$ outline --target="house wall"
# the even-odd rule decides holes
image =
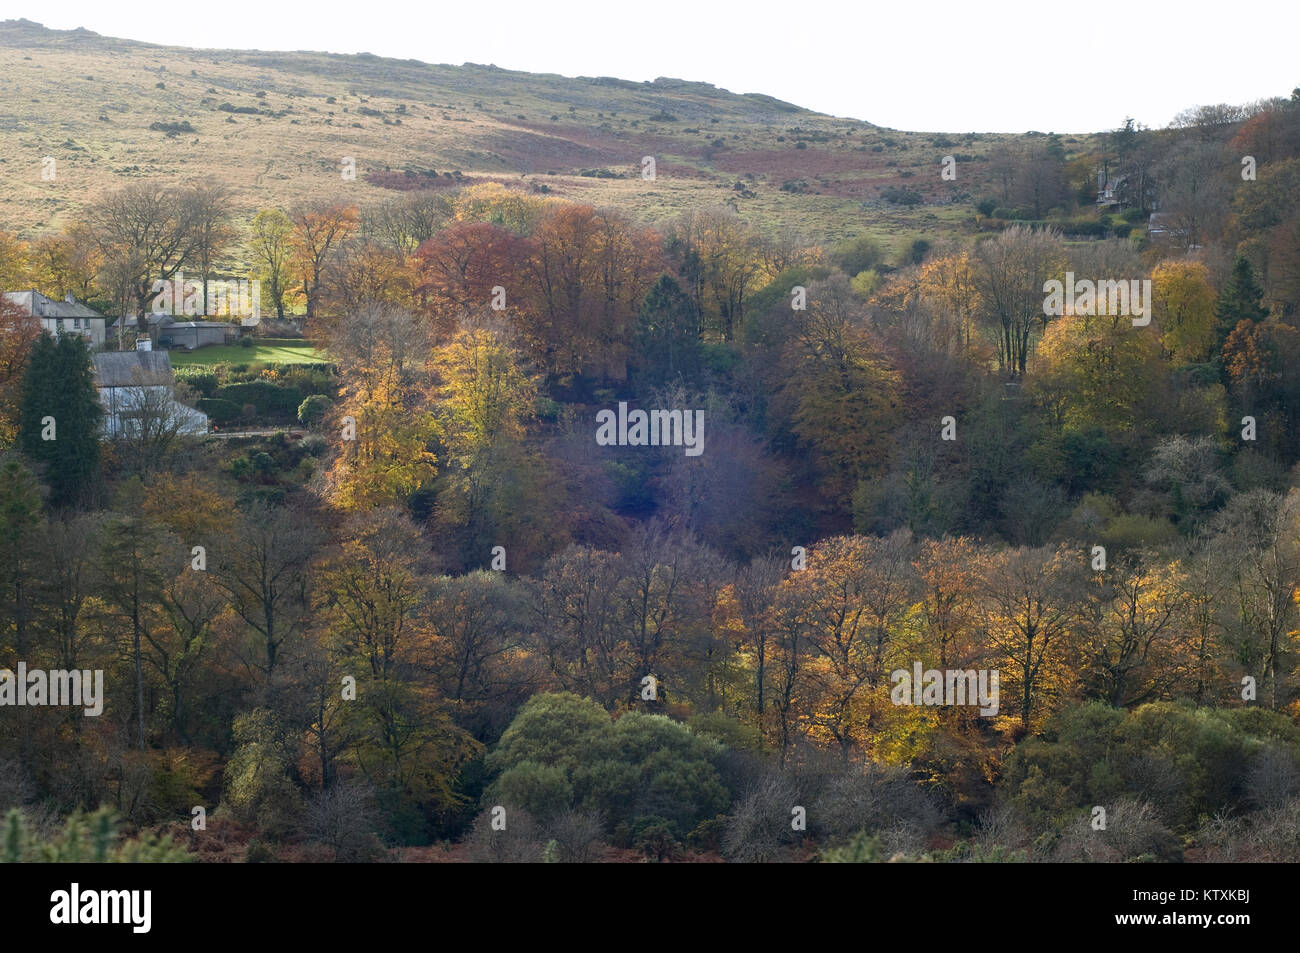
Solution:
[[[99,387],[100,401],[105,411],[103,423],[104,434],[112,439],[121,435],[123,431],[122,414],[128,414],[132,409],[140,407],[150,394],[160,394],[169,398],[172,392],[170,387],[165,385],[149,386]]]
[[[102,319],[86,318],[47,318],[43,317],[39,319],[43,328],[56,336],[61,333],[66,334],[78,334],[89,339],[91,345],[95,348],[103,348],[106,338],[106,321]]]

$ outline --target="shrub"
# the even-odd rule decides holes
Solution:
[[[674,823],[664,818],[656,816],[640,818],[633,826],[632,824],[631,835],[632,846],[643,853],[650,861],[661,862],[672,858],[680,852],[680,845],[677,838],[677,829]]]
[[[223,777],[223,803],[240,822],[254,826],[271,837],[289,833],[301,808],[301,797],[289,774],[294,757],[283,726],[272,711],[262,708],[238,716],[233,723],[235,750],[226,766]]]
[[[298,450],[305,457],[319,457],[328,451],[330,444],[321,434],[307,434],[298,443]]]
[[[622,829],[629,840],[640,819],[655,817],[669,824],[673,838],[680,840],[701,822],[727,810],[730,796],[716,767],[725,751],[717,741],[694,734],[687,727],[664,716],[630,712],[613,723],[598,703],[569,693],[548,693],[535,696],[525,704],[486,761],[489,769],[500,774],[484,795],[484,804],[503,803],[511,797],[523,798],[521,806],[553,816],[570,807],[599,811],[610,825]]]
[[[920,205],[923,201],[923,197],[920,192],[910,188],[902,187],[888,186],[880,194],[881,199],[888,203],[909,206]]]
[[[314,394],[305,398],[299,406],[297,414],[298,420],[305,425],[312,426],[320,422],[328,412],[331,402],[325,395]]]
[[[213,421],[218,424],[225,424],[238,419],[242,413],[241,406],[229,400],[213,398],[201,398],[196,401],[196,408],[204,413]]]
[[[255,406],[257,416],[280,419],[294,419],[303,400],[301,392],[295,387],[280,386],[265,380],[258,380],[226,385],[218,389],[215,395],[217,399],[225,400],[242,405],[249,404]]]
[[[178,382],[183,382],[189,386],[201,396],[207,398],[212,397],[218,385],[218,379],[216,374],[210,370],[195,368],[182,368],[177,369],[176,378]]]
[[[871,269],[882,263],[885,257],[885,251],[877,240],[868,234],[863,234],[840,243],[832,249],[831,260],[847,275],[852,276]]]
[[[479,814],[465,842],[469,859],[477,863],[540,863],[544,858],[545,847],[538,825],[525,809],[509,805],[500,805],[504,810],[504,828],[500,830],[493,829],[493,810],[497,804]]]
[[[1175,832],[1190,830],[1202,816],[1239,809],[1270,786],[1261,779],[1253,792],[1246,784],[1256,753],[1268,738],[1294,754],[1300,749],[1296,730],[1285,717],[1262,710],[1250,710],[1251,720],[1240,719],[1241,712],[1162,702],[1147,704],[1126,712],[1095,702],[1063,710],[1049,721],[1042,737],[1023,740],[1006,763],[1003,782],[1016,807],[1025,810],[1031,823],[1043,828],[1067,822],[1083,806],[1115,804],[1124,797],[1152,804],[1160,813],[1162,822]]]

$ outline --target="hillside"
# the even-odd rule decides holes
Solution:
[[[361,205],[392,195],[394,186],[450,186],[468,179],[490,178],[581,202],[618,207],[649,223],[661,223],[686,208],[729,204],[759,227],[790,229],[812,241],[831,241],[866,230],[882,233],[961,231],[971,217],[970,204],[958,205],[984,177],[980,164],[990,146],[1017,136],[900,132],[819,114],[760,94],[738,95],[701,82],[664,78],[649,82],[522,73],[484,65],[436,65],[371,56],[170,48],[101,36],[85,30],[56,31],[23,19],[0,22],[0,94],[5,105],[0,123],[0,165],[10,172],[0,226],[28,236],[62,224],[95,196],[134,177],[181,181],[216,177],[234,187],[249,216],[260,206],[349,193]],[[914,189],[924,202],[912,207],[887,205],[878,196],[890,186]],[[963,169],[956,182],[940,181],[939,162],[945,154],[956,154]],[[641,179],[641,158],[655,156],[658,176],[652,183]],[[57,159],[57,182],[41,181],[41,158]],[[344,182],[339,167],[343,156],[356,158],[356,181]],[[1069,151],[1086,146],[1085,140],[1065,138]]]

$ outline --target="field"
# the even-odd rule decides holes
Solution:
[[[220,363],[245,364],[256,362],[282,364],[302,364],[326,361],[327,357],[309,341],[267,339],[257,342],[252,348],[233,345],[207,346],[191,352],[170,351],[172,364],[178,366],[212,365]]]
[[[988,181],[988,150],[1020,137],[973,132],[943,134],[887,130],[864,121],[823,115],[756,93],[736,94],[705,83],[665,78],[641,84],[610,78],[531,74],[472,64],[453,66],[361,56],[167,48],[13,20],[0,23],[0,96],[7,106],[0,122],[0,163],[8,181],[0,226],[28,238],[69,223],[102,193],[140,178],[177,184],[218,176],[234,190],[235,219],[244,232],[259,208],[322,199],[345,199],[364,207],[401,194],[397,189],[490,180],[576,202],[620,209],[648,224],[662,224],[686,210],[725,205],[762,230],[792,232],[819,244],[869,231],[895,242],[918,231],[971,234],[974,220],[967,199]],[[905,187],[923,195],[923,204],[906,207],[880,201],[888,187]],[[940,161],[956,154],[962,170],[957,181],[940,181]],[[1067,152],[1086,151],[1093,136],[1063,136]],[[656,178],[642,179],[642,157],[656,158]],[[56,160],[56,179],[42,180],[42,159]],[[355,180],[342,179],[342,157],[355,159]]]

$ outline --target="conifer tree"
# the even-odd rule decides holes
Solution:
[[[1263,293],[1255,278],[1252,266],[1244,256],[1237,256],[1231,275],[1219,294],[1215,311],[1218,330],[1218,340],[1220,347],[1241,320],[1262,321],[1268,316],[1268,310],[1262,306]]]
[[[99,430],[103,412],[98,397],[89,347],[81,336],[61,335],[57,340],[46,334],[34,343],[24,380],[20,428],[20,447],[37,466],[50,489],[50,503],[58,508],[80,502],[87,494],[97,472],[99,460]]]

